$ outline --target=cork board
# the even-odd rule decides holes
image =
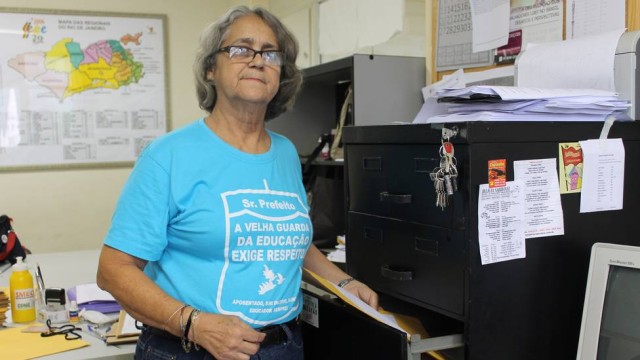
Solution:
[[[431,55],[428,60],[429,61],[428,72],[429,70],[428,78],[434,82],[442,79],[443,76],[452,72],[454,70],[441,71],[437,71],[436,58],[437,60],[438,13],[438,0],[428,1],[426,6],[430,3],[432,7],[431,12],[431,21],[432,27],[431,32]],[[629,31],[633,31],[640,30],[640,0],[626,0],[626,26]],[[503,65],[486,65],[488,66],[471,67],[464,69],[467,71],[481,71],[494,68]],[[563,14],[566,14],[566,6],[567,0],[563,0]],[[565,38],[566,30],[566,25],[563,19],[563,38]]]

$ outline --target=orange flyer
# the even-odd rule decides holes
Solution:
[[[506,167],[506,159],[498,159],[494,160],[488,160],[488,182],[489,188],[500,187],[506,186],[506,180],[507,176]]]

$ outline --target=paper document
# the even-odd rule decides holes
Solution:
[[[430,85],[426,86],[422,89],[423,99],[425,101],[429,98],[434,97],[438,91],[449,89],[457,89],[466,87],[464,71],[462,69],[458,69],[458,70],[448,75],[444,75],[443,79]]]
[[[70,301],[75,300],[77,303],[80,309],[93,310],[105,313],[117,313],[122,309],[110,293],[102,290],[94,283],[90,283],[88,284],[82,284],[68,289],[67,294]]]
[[[580,202],[580,213],[613,210],[623,209],[624,182],[625,158],[625,152],[622,139],[597,139],[595,140],[580,141],[583,157],[583,169],[582,186]]]
[[[456,89],[444,89],[437,91],[437,97],[442,98],[452,99],[456,98],[461,99],[472,99],[481,95],[494,96],[504,101],[513,100],[534,100],[560,98],[579,98],[586,97],[611,98],[617,95],[615,91],[596,89],[560,88],[548,88],[515,86],[500,86],[477,85],[469,87]]]
[[[615,51],[620,37],[624,29],[618,30],[578,39],[535,44],[531,43],[519,57],[517,63],[516,72],[517,86],[528,87],[553,88],[585,88],[615,91],[614,76],[614,67]]]
[[[307,269],[303,269],[306,272],[321,284],[328,290],[336,295],[346,302],[375,319],[387,325],[404,332],[408,332],[405,329],[401,328],[394,318],[381,314],[377,311],[354,295],[342,288],[341,288]]]
[[[501,112],[482,111],[484,112],[475,112],[467,114],[463,113],[457,113],[445,115],[437,115],[425,120],[424,123],[448,123],[478,121],[506,121],[513,122],[517,121],[542,122],[558,121],[565,122],[604,122],[610,115],[588,114],[557,114],[547,113],[525,114],[520,114]],[[622,118],[616,120],[628,120],[628,116],[620,115]]]
[[[564,230],[563,213],[560,196],[560,192],[555,158],[530,160],[514,161],[514,179],[523,181],[525,192],[525,238],[533,238],[560,235],[564,235]]]
[[[553,89],[505,86],[476,85],[464,88],[454,89],[441,89],[436,91],[437,103],[429,97],[412,123],[446,123],[476,121],[595,121],[602,122],[608,119],[619,120],[630,120],[628,110],[631,105],[629,101],[620,99],[615,92],[597,89],[585,89],[557,88]]]
[[[448,107],[447,104],[438,103],[436,98],[432,97],[426,99],[420,110],[414,119],[412,124],[428,123],[430,119],[431,119],[437,116],[447,115],[447,111]]]
[[[509,34],[510,0],[494,0],[490,1],[482,0],[470,0],[472,23],[472,28],[477,30],[472,33],[473,37],[472,48],[474,53],[482,51],[491,50],[507,44]]]
[[[65,336],[58,336],[40,337],[41,333],[33,332],[26,333],[21,331],[29,326],[20,326],[22,327],[9,328],[0,330],[0,358],[5,359],[30,359],[48,355],[55,354],[88,346],[91,344],[81,339],[74,340],[70,341],[65,339]]]
[[[81,304],[93,301],[116,301],[111,294],[101,289],[94,283],[76,285],[76,300],[78,304]]]
[[[625,0],[567,0],[566,21],[567,26],[566,33],[567,39],[571,39],[605,32],[625,27]]]
[[[488,184],[481,184],[479,189],[478,210],[478,235],[481,260],[482,265],[526,257],[525,238],[525,199],[524,182],[515,180],[506,183],[506,186],[490,188]]]

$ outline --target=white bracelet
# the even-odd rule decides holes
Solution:
[[[346,279],[345,279],[341,281],[336,285],[341,288],[342,288],[351,282],[355,280],[353,277],[351,277]]]

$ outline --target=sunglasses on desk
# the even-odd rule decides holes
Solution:
[[[82,338],[81,334],[76,331],[80,331],[83,329],[73,326],[75,325],[69,324],[58,326],[52,326],[51,320],[47,320],[46,325],[49,331],[41,333],[41,337],[48,337],[58,335],[64,335],[66,340],[74,340]]]

